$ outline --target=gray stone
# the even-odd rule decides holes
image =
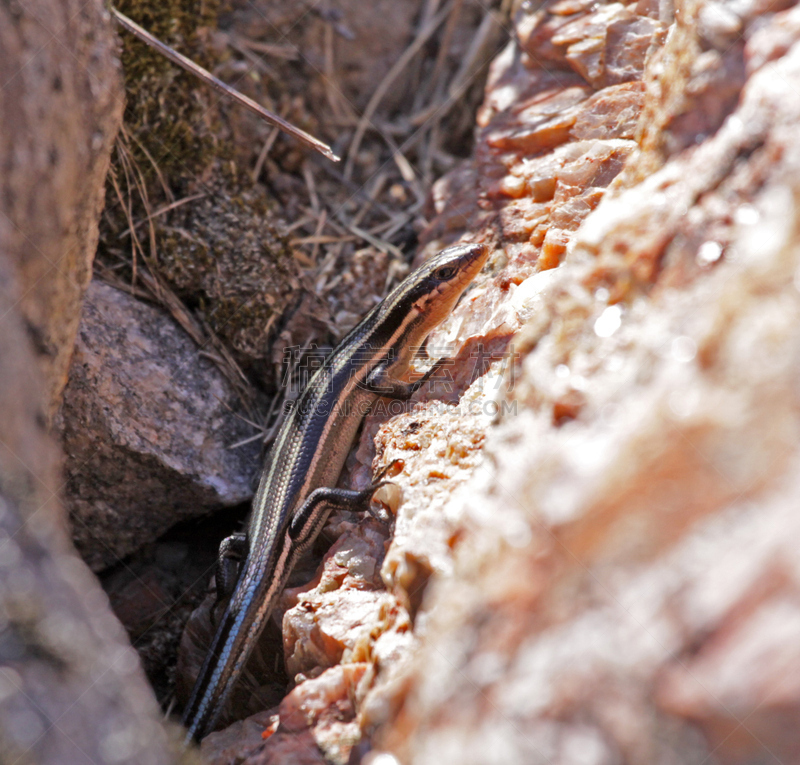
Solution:
[[[88,291],[63,404],[56,421],[65,452],[65,501],[70,513],[75,544],[93,570],[103,569],[157,537],[179,521],[247,501],[252,494],[251,485],[258,466],[258,442],[231,450],[232,445],[254,434],[253,428],[237,415],[240,406],[229,383],[194,343],[162,310],[141,302],[108,285],[93,282]]]

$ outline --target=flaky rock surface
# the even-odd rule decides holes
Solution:
[[[249,498],[258,460],[258,443],[235,449],[229,448],[252,435],[254,429],[235,414],[240,405],[227,380],[165,312],[100,282],[93,282],[87,294],[69,380],[57,422],[65,449],[66,496],[75,542],[85,560],[95,569],[102,569],[154,539],[176,523],[221,507],[239,504]]]
[[[756,9],[689,4],[678,8],[686,20],[655,61],[646,108],[667,128],[659,145],[646,144],[620,185],[578,229],[560,272],[543,291],[536,315],[518,336],[523,356],[507,401],[518,408],[488,438],[489,467],[453,502],[465,521],[452,577],[439,581],[427,605],[431,620],[398,714],[382,731],[382,741],[402,762],[567,762],[626,763],[795,761],[799,743],[791,719],[798,700],[796,638],[798,578],[795,566],[798,438],[797,370],[800,244],[797,232],[798,155],[794,139],[800,114],[792,94],[800,81],[800,46],[787,44],[796,9],[756,19]],[[681,110],[680,83],[667,75],[693,46],[747,74],[740,91],[732,79],[723,105],[717,81],[695,75],[682,92],[695,103],[690,121]],[[746,44],[731,42],[747,29]]]

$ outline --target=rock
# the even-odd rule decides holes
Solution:
[[[642,108],[644,97],[644,88],[642,82],[633,82],[605,88],[587,101],[587,108],[578,116],[572,130],[572,135],[576,140],[611,138],[634,139],[636,125]]]
[[[448,513],[461,518],[452,576],[434,578],[422,609],[427,614],[419,651],[373,742],[388,762],[637,763],[718,762],[724,765],[773,760],[793,763],[800,751],[794,718],[799,702],[797,627],[800,625],[797,570],[800,155],[794,138],[800,115],[794,92],[800,83],[800,46],[787,44],[788,21],[778,13],[746,39],[753,41],[761,61],[725,112],[710,91],[689,118],[675,92],[693,80],[672,80],[673,70],[657,68],[645,108],[673,137],[658,167],[647,143],[575,233],[561,266],[540,286],[536,311],[515,340],[520,355],[500,425],[487,434],[483,467],[447,504]],[[698,144],[689,142],[693,124],[716,124]],[[679,35],[672,39],[673,54],[687,56]],[[734,89],[738,70],[728,70]]]
[[[647,17],[632,18],[616,20],[609,25],[606,32],[605,80],[603,84],[612,85],[640,80],[643,75],[646,58],[649,52],[656,50],[664,40],[666,31],[662,23]]]
[[[273,710],[267,710],[240,721],[234,723],[223,731],[211,734],[202,741],[202,752],[205,759],[211,765],[228,765],[234,762],[239,762],[260,750],[264,747],[264,733],[271,728],[275,715]],[[319,759],[311,760],[315,764],[323,761]]]
[[[416,404],[407,414],[392,418],[381,429],[376,441],[381,463],[388,464],[397,458],[404,460],[403,470],[392,479],[403,487],[404,498],[394,525],[393,540],[384,559],[388,529],[371,518],[355,523],[351,513],[336,513],[329,523],[329,533],[339,537],[325,557],[320,574],[311,583],[285,592],[283,602],[289,605],[282,618],[287,672],[298,684],[280,705],[278,733],[264,746],[264,755],[290,734],[306,736],[306,729],[331,761],[345,765],[362,728],[384,718],[386,705],[416,642],[412,627],[431,575],[449,570],[451,556],[449,545],[455,532],[451,519],[443,510],[442,486],[459,487],[478,462],[486,428],[497,410],[489,404],[496,377],[483,378],[461,398],[460,408],[437,401]],[[351,469],[354,482],[366,485],[372,471],[363,465]],[[367,430],[371,433],[387,413],[378,411],[368,419]],[[476,356],[466,353],[464,365],[476,370]],[[361,718],[357,725],[353,718],[359,709]],[[427,395],[438,396],[435,386]]]
[[[546,92],[537,98],[529,105],[518,105],[509,116],[512,124],[511,128],[498,121],[498,126],[487,135],[487,143],[491,148],[501,151],[512,151],[520,155],[532,155],[559,145],[567,139],[580,111],[580,104],[588,96],[588,89],[581,87],[576,87]]]
[[[60,493],[59,452],[48,432],[48,420],[65,380],[80,315],[80,302],[91,272],[104,179],[123,104],[115,56],[116,44],[111,18],[100,0],[33,0],[22,3],[4,3],[0,8],[0,174],[0,470],[0,762],[45,765],[86,762],[126,765],[166,765],[175,761],[159,709],[137,657],[99,585],[70,543]]]
[[[317,744],[328,760],[336,765],[347,765],[351,747],[360,737],[359,727],[355,719],[361,682],[370,670],[367,663],[350,663],[343,666],[332,667],[316,678],[308,680],[298,686],[280,703],[280,731],[299,733],[310,729]]]
[[[253,429],[237,416],[238,404],[225,378],[173,321],[161,311],[97,281],[88,292],[71,371],[57,423],[67,457],[65,494],[77,547],[95,571],[104,568],[157,537],[178,521],[247,501],[252,494],[251,482],[258,466],[258,443],[239,449],[228,448],[253,434]]]
[[[663,42],[665,28],[660,21],[641,15],[620,3],[575,4],[566,14],[567,7],[557,3],[532,12],[522,9],[516,23],[521,47],[530,57],[534,67],[542,66],[543,62],[548,60],[569,66],[596,90],[607,86],[641,79],[647,54]]]
[[[52,19],[34,29],[17,30],[8,18],[2,20],[0,70],[6,83],[0,102],[0,132],[4,137],[4,166],[0,187],[8,203],[3,225],[12,247],[7,251],[21,253],[14,264],[20,289],[20,306],[44,374],[47,400],[45,411],[48,422],[57,408],[67,374],[80,315],[81,300],[89,283],[98,236],[98,220],[103,203],[103,188],[111,151],[122,117],[123,97],[113,36],[87,31],[92,24],[99,24],[100,4],[93,3],[80,23],[63,30],[61,20]],[[21,76],[18,56],[23,48],[43,53],[37,75]],[[57,31],[70,50],[69,64],[76,67],[62,71],[60,56],[48,47]],[[39,19],[50,17],[48,4],[41,0],[32,14]],[[69,11],[70,20],[77,11]]]
[[[202,743],[202,753],[210,765],[225,765],[235,762],[245,765],[262,765],[290,762],[305,765],[323,765],[328,762],[337,765],[347,765],[350,749],[360,736],[359,728],[354,719],[359,686],[368,671],[368,664],[351,664],[333,667],[315,678],[304,681],[283,699],[276,713],[272,710],[254,715],[219,732],[208,735]]]
[[[614,42],[627,33],[646,36],[648,49],[657,47],[663,36],[660,24],[619,4],[601,5],[593,11],[576,13],[577,19],[544,9],[516,19],[529,60],[522,60],[511,46],[493,61],[485,100],[477,119],[481,131],[473,161],[437,182],[432,193],[435,216],[421,236],[428,253],[470,232],[470,237],[488,236],[502,246],[511,263],[503,277],[516,285],[535,272],[556,267],[572,244],[572,233],[595,206],[637,146],[632,139],[643,101],[643,60],[629,50],[630,60],[624,58],[627,42]],[[564,51],[564,64],[570,66],[570,51],[575,45],[602,53],[603,64],[591,78],[570,72],[555,72],[548,63],[553,45]],[[607,72],[606,57],[620,70],[613,76]]]
[[[204,739],[201,751],[210,765],[227,765],[234,762],[244,765],[266,765],[290,762],[302,765],[347,764],[351,747],[360,737],[359,728],[355,720],[356,701],[361,683],[368,671],[368,664],[351,664],[333,667],[314,679],[305,680],[283,699],[276,713],[272,710],[254,715]]]
[[[291,678],[301,673],[314,672],[340,663],[346,651],[351,662],[359,644],[365,640],[364,630],[370,630],[387,604],[381,589],[378,561],[384,556],[385,531],[375,521],[355,527],[348,533],[343,533],[328,553],[324,562],[320,581],[309,591],[287,590],[283,598],[294,605],[283,615],[283,634],[287,673]]]

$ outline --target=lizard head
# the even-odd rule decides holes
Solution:
[[[489,248],[482,244],[461,244],[442,250],[410,274],[390,295],[384,302],[388,310],[398,312],[398,319],[412,320],[418,335],[421,340],[450,313],[463,292],[484,266],[488,258]]]

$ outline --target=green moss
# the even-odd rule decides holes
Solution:
[[[205,169],[224,149],[215,137],[217,96],[195,77],[184,71],[129,33],[121,32],[121,57],[126,91],[125,130],[132,139],[130,149],[153,191],[158,196],[156,164],[162,176],[172,185],[181,186]],[[206,68],[212,68],[217,62],[208,44],[209,32],[216,27],[220,4],[219,0],[119,0],[117,8],[161,40]]]
[[[296,266],[289,246],[267,204],[266,198],[259,191],[219,185],[205,198],[177,210],[164,230],[159,253],[159,269],[180,293],[195,299],[211,328],[241,355],[251,359],[264,359],[269,351],[268,337],[278,317],[285,309],[298,288]]]

